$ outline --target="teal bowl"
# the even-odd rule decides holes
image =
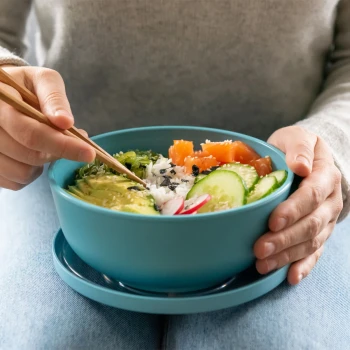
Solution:
[[[93,268],[111,278],[131,287],[147,291],[175,293],[197,291],[213,287],[222,283],[254,264],[255,260],[253,250],[254,243],[268,228],[268,218],[277,205],[286,199],[290,192],[294,174],[287,167],[284,154],[274,147],[262,141],[245,135],[223,130],[195,127],[163,126],[122,130],[101,135],[94,138],[95,142],[111,153],[133,149],[150,149],[165,154],[174,139],[192,139],[197,147],[208,138],[212,141],[233,140],[240,140],[251,146],[262,156],[271,156],[274,169],[284,169],[288,171],[288,177],[284,185],[268,197],[254,203],[222,212],[184,216],[147,216],[113,211],[81,201],[68,194],[64,189],[74,181],[74,171],[83,164],[66,160],[59,160],[51,165],[49,171],[49,180],[60,223],[64,234],[70,246],[80,258]]]

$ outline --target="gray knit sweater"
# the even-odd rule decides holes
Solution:
[[[21,58],[25,50],[22,40],[26,19],[32,2],[35,7],[40,29],[37,38],[37,53],[39,64],[59,71],[66,82],[67,92],[78,127],[84,127],[91,134],[127,127],[163,124],[198,125],[230,129],[266,139],[274,130],[297,122],[324,138],[332,148],[336,162],[343,174],[344,216],[350,209],[350,0],[115,0],[0,0],[0,63],[26,64]]]

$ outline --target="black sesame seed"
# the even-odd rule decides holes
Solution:
[[[213,171],[207,170],[204,171],[200,173],[204,175],[208,175]]]
[[[172,167],[175,167],[176,165],[172,163],[170,163],[171,168]]]
[[[176,171],[172,169],[170,172],[171,174],[176,175]]]
[[[163,178],[167,179],[171,179],[172,177],[168,175],[163,175]]]
[[[129,170],[131,170],[132,164],[126,162],[125,165]]]
[[[160,185],[160,186],[164,186],[165,187],[171,185],[170,179],[169,178],[165,178],[161,184]]]
[[[172,182],[172,185],[178,186],[180,183],[176,182]]]
[[[129,190],[141,191],[141,189],[137,186],[132,186],[127,188]]]
[[[198,166],[194,165],[192,167],[192,173],[195,177],[196,176],[199,174],[199,170]]]
[[[181,179],[181,181],[185,183],[189,182],[189,180],[185,179]]]
[[[155,203],[154,204],[154,208],[156,211],[160,211],[160,210],[159,206]]]
[[[171,186],[168,186],[169,189],[173,191],[175,190],[177,186],[169,185]]]
[[[166,173],[166,169],[160,169],[159,172],[161,174],[165,174]]]

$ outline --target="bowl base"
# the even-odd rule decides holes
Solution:
[[[201,296],[210,295],[216,293],[222,292],[229,288],[231,284],[236,280],[236,276],[229,279],[219,285],[213,287],[195,291],[187,292],[175,292],[177,293],[172,292],[168,293],[162,292],[152,292],[136,288],[128,285],[120,281],[117,281],[111,278],[104,274],[100,274],[108,286],[115,289],[117,287],[125,291],[126,292],[140,295],[144,296],[155,297],[170,297],[177,298],[196,296]]]
[[[74,252],[65,239],[63,233],[60,229],[54,239],[52,249],[54,265],[60,277],[74,290],[82,295],[95,301],[109,306],[136,312],[156,314],[187,314],[214,311],[240,305],[255,299],[271,291],[285,280],[289,266],[284,267],[267,275],[259,275],[255,268],[249,268],[215,290],[202,291],[208,295],[199,295],[195,293],[191,296],[180,294],[176,297],[165,295],[150,296],[145,294],[141,295],[139,290],[132,292],[119,282],[108,279],[82,261]],[[142,291],[142,293],[151,293]]]

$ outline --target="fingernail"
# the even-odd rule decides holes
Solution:
[[[287,224],[287,220],[284,218],[278,218],[276,222],[275,231],[279,231],[285,228]]]
[[[55,117],[59,117],[59,116],[71,118],[72,119],[73,117],[68,111],[64,110],[57,110],[54,114]]]
[[[91,152],[87,150],[82,150],[79,152],[78,159],[79,161],[84,162],[90,162],[91,160]]]
[[[270,272],[271,271],[275,269],[276,269],[277,265],[277,261],[273,259],[269,260],[267,260],[268,271]]]
[[[309,161],[306,157],[300,155],[296,158],[296,162],[304,164],[306,167],[310,168],[311,166],[310,162]]]
[[[272,255],[275,251],[275,244],[274,244],[270,242],[267,243],[266,242],[264,247],[265,257]]]
[[[302,273],[298,275],[298,283],[304,278],[303,274]]]

